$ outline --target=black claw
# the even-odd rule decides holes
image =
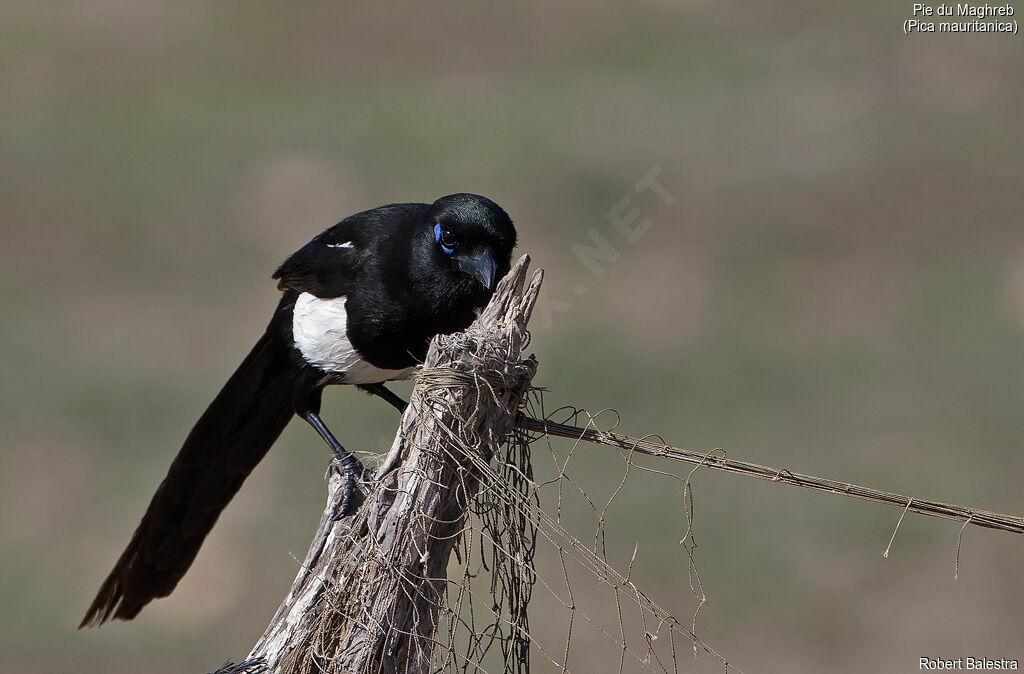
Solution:
[[[332,521],[338,521],[351,515],[355,514],[372,492],[368,483],[373,477],[373,472],[366,469],[361,462],[356,459],[347,460],[336,456],[329,462],[328,473],[335,472],[343,478],[343,487],[342,500],[339,508],[332,518]]]
[[[341,476],[343,480],[343,489],[342,500],[339,510],[332,519],[336,521],[355,513],[370,494],[370,487],[366,482],[373,479],[373,473],[366,470],[362,463],[339,443],[327,428],[316,412],[310,411],[304,414],[305,418],[317,431],[335,454],[329,464],[325,479],[333,472]]]

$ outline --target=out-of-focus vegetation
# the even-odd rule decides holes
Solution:
[[[1004,35],[901,35],[909,4],[663,2],[476,5],[460,3],[34,2],[0,2],[0,297],[0,671],[15,673],[204,671],[249,649],[291,581],[322,505],[326,450],[309,430],[294,423],[225,514],[176,594],[147,608],[135,622],[83,633],[73,629],[129,535],[188,429],[261,330],[277,297],[269,273],[287,254],[343,215],[381,203],[473,190],[493,197],[517,219],[523,249],[547,270],[547,316],[533,331],[548,403],[618,408],[627,433],[657,432],[676,444],[918,495],[1011,512],[1024,511],[1019,478],[1024,472],[1024,133],[1024,56],[1019,39]],[[907,517],[887,559],[880,556],[899,515],[893,509],[701,472],[695,479],[697,560],[708,597],[697,627],[708,642],[746,671],[910,671],[922,655],[1021,657],[1024,540],[973,529],[964,534],[959,581],[953,581],[957,525]],[[685,620],[696,605],[686,581],[681,483],[634,474],[608,513],[609,556],[625,563],[638,543],[633,580]],[[325,415],[348,446],[384,447],[396,421],[391,409],[351,390],[330,392]],[[572,473],[600,502],[619,485],[623,464],[605,448],[582,448]],[[633,244],[621,237],[605,216],[624,196],[655,224]],[[590,242],[595,229],[621,253],[597,279],[571,252]],[[581,639],[569,658],[576,671],[605,671],[598,640]],[[533,623],[560,643],[565,618],[539,593]],[[654,166],[675,203],[633,185]],[[594,527],[581,508],[568,511],[585,541]],[[554,475],[553,462],[537,449],[536,472]],[[683,668],[719,672],[719,664],[703,657]]]

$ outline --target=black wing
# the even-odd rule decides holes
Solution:
[[[293,289],[300,292],[308,292],[318,297],[329,298],[348,294],[358,274],[359,268],[371,252],[372,244],[364,228],[350,217],[320,234],[285,260],[272,276],[278,280],[278,289]]]
[[[293,289],[300,292],[308,292],[320,298],[331,298],[350,294],[365,262],[377,253],[392,238],[429,208],[429,204],[415,203],[400,203],[387,205],[352,215],[324,231],[287,259],[273,274],[280,289]]]

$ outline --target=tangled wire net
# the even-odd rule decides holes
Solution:
[[[601,670],[620,673],[632,671],[679,672],[681,652],[706,653],[719,661],[726,671],[738,671],[695,634],[696,615],[705,600],[693,556],[692,507],[688,478],[682,481],[687,527],[683,540],[690,572],[690,586],[698,602],[688,627],[642,591],[632,579],[632,559],[622,571],[607,561],[605,515],[628,477],[632,462],[627,458],[622,482],[601,508],[587,496],[586,490],[567,473],[575,444],[565,456],[554,449],[546,435],[519,428],[511,432],[492,462],[474,461],[473,471],[479,475],[480,489],[470,509],[472,514],[455,549],[462,576],[448,587],[446,603],[438,608],[446,617],[444,647],[437,650],[432,672],[502,672],[524,674],[531,671],[531,654],[542,663],[542,671],[588,671],[574,666],[574,650],[599,639],[618,659]],[[593,543],[586,543],[564,526],[561,517],[563,500],[571,490],[589,503],[596,522]],[[531,632],[527,609],[537,586],[547,593],[546,604],[559,607],[564,616],[563,631],[554,635],[550,630]],[[542,441],[560,469],[555,478],[539,483],[534,479],[530,447]],[[523,403],[524,416],[548,418],[543,411],[543,391],[535,390]],[[534,563],[539,546],[548,548],[543,556],[556,561],[556,574],[539,574]],[[574,410],[558,410],[553,415],[575,424],[583,414]],[[542,509],[541,492],[556,496]],[[604,607],[595,597],[607,596]]]
[[[445,626],[447,634],[446,647],[439,655],[436,671],[453,672],[487,671],[495,647],[499,652],[503,671],[510,674],[529,674],[531,637],[528,609],[537,575],[534,562],[538,530],[535,513],[540,507],[533,476],[528,438],[525,432],[514,432],[502,446],[492,465],[488,465],[478,493],[470,509],[472,516],[455,549],[456,560],[462,571],[461,578],[448,591],[448,600],[444,608],[447,618]]]

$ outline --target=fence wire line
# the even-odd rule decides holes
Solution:
[[[782,483],[899,507],[907,511],[976,526],[1024,535],[1024,517],[971,507],[912,497],[860,485],[794,472],[784,468],[779,468],[728,458],[724,450],[717,448],[705,453],[670,446],[653,435],[639,438],[590,427],[602,412],[592,415],[572,407],[565,407],[551,415],[565,413],[572,420],[584,415],[590,419],[586,428],[569,423],[563,423],[521,415],[517,420],[518,427],[530,432],[609,446],[625,451],[673,460],[776,483]]]

